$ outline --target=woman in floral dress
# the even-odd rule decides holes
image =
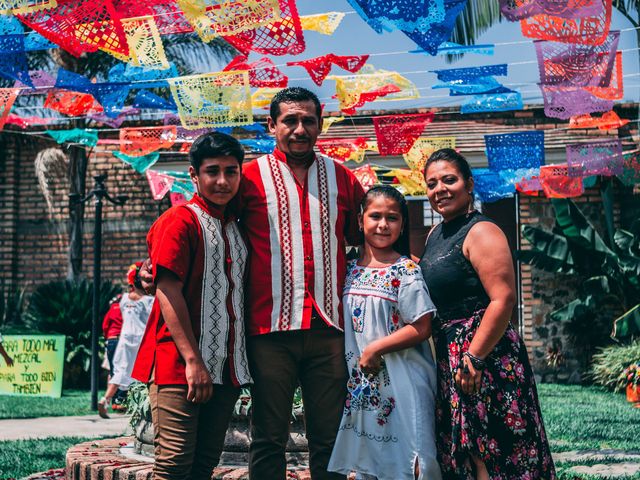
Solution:
[[[493,222],[473,209],[473,180],[467,160],[451,148],[434,152],[426,164],[425,175],[428,197],[433,209],[443,217],[443,221],[430,232],[420,264],[426,282],[438,312],[433,324],[433,335],[436,347],[438,386],[436,398],[436,441],[443,478],[453,480],[554,480],[556,476],[541,416],[535,383],[524,344],[509,323],[515,300],[515,284],[512,257],[505,235]]]

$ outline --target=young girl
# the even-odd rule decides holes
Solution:
[[[434,426],[435,365],[427,339],[431,333],[431,318],[435,312],[419,267],[409,258],[408,213],[405,198],[394,187],[380,186],[369,190],[362,202],[359,223],[364,235],[364,246],[360,259],[349,262],[343,298],[345,326],[345,355],[350,376],[347,385],[348,392],[341,423],[329,465],[329,470],[345,474],[356,470],[356,479],[401,480],[439,480],[441,476],[436,457]]]
[[[113,374],[109,381],[105,396],[100,399],[98,406],[99,415],[104,418],[108,418],[107,408],[112,399],[121,391],[125,392],[122,397],[126,398],[126,390],[133,381],[131,374],[133,367],[153,304],[154,297],[146,294],[142,286],[139,273],[143,262],[137,262],[129,267],[127,278],[129,292],[123,295],[119,304],[123,319],[121,334],[113,358]],[[112,409],[117,409],[114,404]]]

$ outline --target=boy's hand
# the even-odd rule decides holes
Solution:
[[[194,403],[205,403],[213,396],[213,384],[210,375],[202,361],[197,361],[193,363],[187,363],[185,372],[188,386],[187,400],[192,401]]]
[[[143,288],[147,294],[151,295],[155,295],[156,290],[156,286],[154,283],[151,259],[147,258],[143,263],[143,264],[139,271],[139,275]]]

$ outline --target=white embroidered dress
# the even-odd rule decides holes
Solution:
[[[436,370],[430,347],[426,341],[414,347],[384,355],[382,371],[375,377],[369,380],[358,367],[361,353],[368,344],[393,332],[435,310],[419,267],[410,259],[401,256],[394,264],[384,268],[359,267],[355,261],[349,262],[343,297],[345,329],[345,355],[350,375],[347,386],[348,392],[341,423],[329,465],[329,470],[347,474],[352,471],[372,476],[380,480],[413,480],[415,462],[419,465],[421,480],[440,480],[441,476],[436,457],[435,432],[435,406]]]
[[[122,313],[123,321],[122,329],[114,355],[114,373],[109,383],[117,384],[122,390],[126,390],[133,381],[131,375],[136,358],[151,310],[155,297],[146,295],[137,300],[130,299],[128,294],[124,293],[120,302],[120,309]]]

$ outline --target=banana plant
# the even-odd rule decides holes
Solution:
[[[610,237],[613,241],[608,244],[601,236],[574,202],[569,199],[550,199],[555,210],[556,224],[551,232],[538,227],[527,225],[523,226],[522,233],[532,246],[531,250],[519,250],[515,256],[521,261],[548,272],[569,275],[577,275],[584,279],[580,294],[577,298],[549,314],[550,319],[557,321],[567,321],[596,315],[605,305],[619,305],[623,313],[612,322],[612,337],[621,341],[640,335],[640,221],[636,221],[629,230],[617,229]]]

